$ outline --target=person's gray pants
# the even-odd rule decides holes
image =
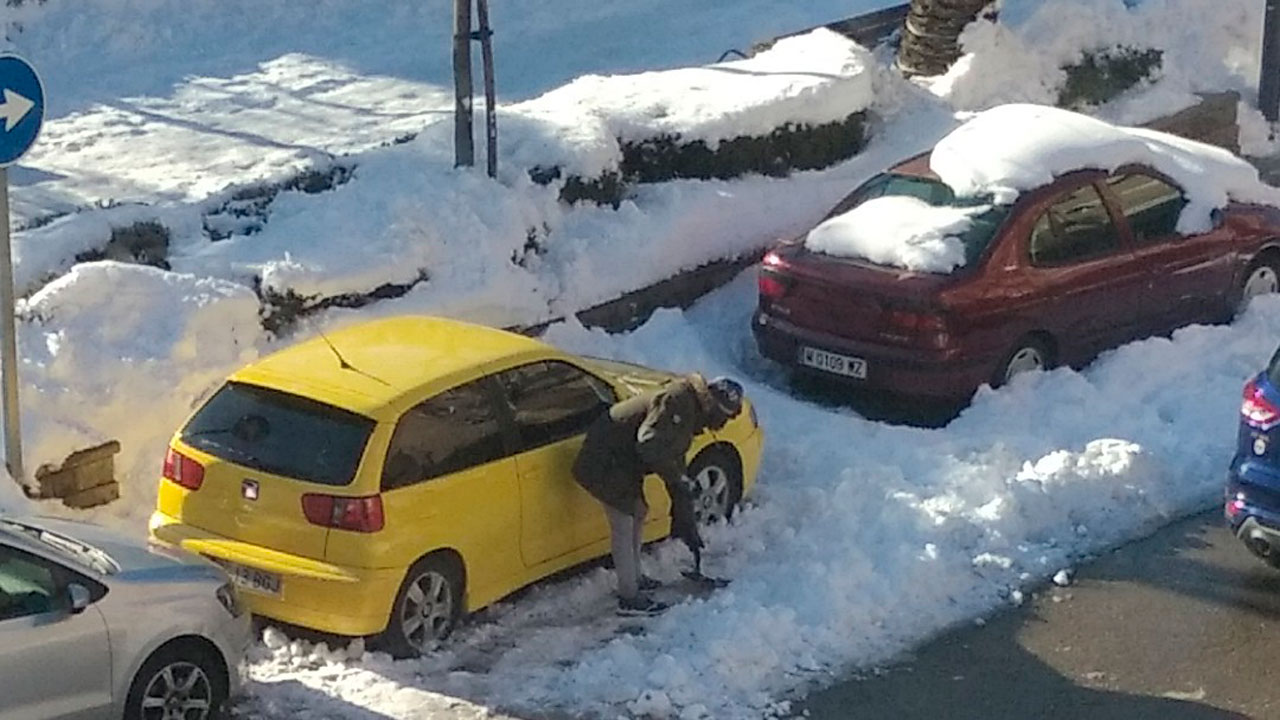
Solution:
[[[638,595],[641,572],[640,561],[641,556],[643,523],[647,512],[647,506],[642,496],[637,502],[634,515],[623,513],[605,503],[604,508],[610,525],[611,541],[611,553],[617,578],[618,594],[621,599],[633,599]]]

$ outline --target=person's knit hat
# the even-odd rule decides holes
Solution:
[[[722,376],[712,380],[707,384],[708,389],[722,412],[731,418],[739,414],[742,409],[743,388],[740,383],[730,378]]]

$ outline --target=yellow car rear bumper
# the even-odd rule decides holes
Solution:
[[[369,569],[335,565],[225,538],[185,524],[157,510],[149,522],[152,538],[218,560],[281,575],[281,592],[277,597],[245,589],[240,595],[253,614],[338,635],[359,636],[378,634],[386,628],[394,599],[406,571],[402,568]]]

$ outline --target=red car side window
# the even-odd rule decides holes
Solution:
[[[1042,214],[1032,230],[1029,249],[1032,264],[1038,266],[1059,266],[1095,258],[1113,251],[1119,244],[1118,233],[1099,194],[1090,183],[1067,193]]]
[[[1135,173],[1109,177],[1106,182],[1111,192],[1119,202],[1122,211],[1128,220],[1135,243],[1143,244],[1156,242],[1176,234],[1176,226],[1186,201],[1180,189],[1150,175]]]

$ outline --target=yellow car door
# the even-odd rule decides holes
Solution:
[[[515,458],[519,477],[521,514],[521,556],[526,566],[532,568],[554,560],[608,537],[607,521],[600,504],[574,481],[571,470],[588,426],[614,403],[615,396],[608,384],[575,365],[559,360],[545,360],[512,368],[498,376],[513,419],[519,441],[519,451]]]
[[[384,552],[404,565],[429,549],[450,548],[460,553],[466,565],[468,592],[472,599],[501,597],[519,586],[525,571],[515,550],[519,542],[520,510],[515,461],[511,458],[498,398],[488,376],[439,393],[405,412],[398,420],[388,449],[381,482],[388,532],[383,533]]]

